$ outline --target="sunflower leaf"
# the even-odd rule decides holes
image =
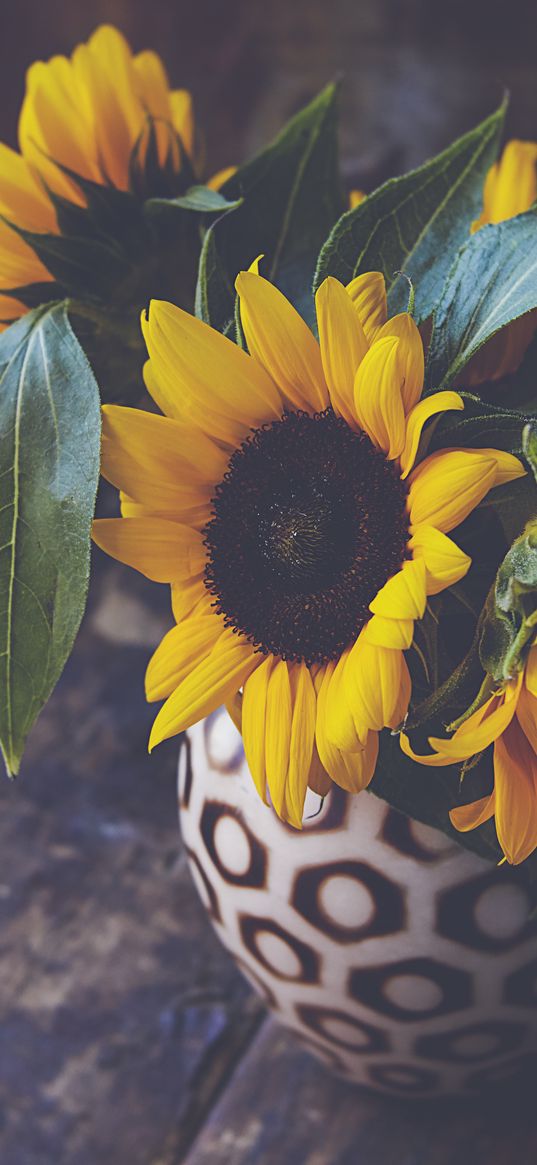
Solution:
[[[431,315],[440,297],[445,279],[457,250],[468,236],[473,221],[481,211],[484,180],[488,169],[495,159],[505,112],[505,103],[500,109],[473,130],[450,145],[444,152],[408,174],[388,181],[357,206],[343,215],[330,234],[320,253],[315,279],[315,289],[328,276],[334,276],[345,284],[366,271],[377,270],[384,274],[389,295],[390,314],[407,309],[409,277],[415,289],[415,318],[419,323]]]
[[[436,310],[426,372],[426,381],[431,389],[444,388],[453,383],[471,359],[499,330],[537,307],[537,211],[531,210],[512,219],[484,227],[475,234],[460,251],[451,270]]]
[[[17,772],[29,730],[55,685],[69,655],[84,610],[89,572],[90,530],[98,479],[100,415],[98,391],[94,376],[69,324],[65,301],[30,312],[0,336],[0,475],[3,482],[0,526],[0,742],[9,775]]]
[[[239,271],[248,267],[260,253],[264,253],[266,274],[295,304],[309,322],[313,320],[313,303],[310,291],[316,259],[323,240],[343,209],[343,198],[338,171],[337,147],[336,88],[331,84],[288,123],[276,139],[224,183],[219,193],[228,200],[243,200],[241,206],[217,220],[206,234],[201,256],[198,279],[197,308],[200,317],[224,333],[233,330],[235,305],[234,281]]]
[[[220,214],[228,210],[236,209],[241,203],[241,199],[228,200],[218,191],[202,185],[194,185],[187,190],[184,195],[171,198],[152,198],[145,201],[144,208],[146,213],[161,212],[177,209],[190,211],[202,214]]]

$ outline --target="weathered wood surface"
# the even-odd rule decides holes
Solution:
[[[176,827],[174,743],[148,758],[144,749],[153,712],[145,706],[142,688],[144,665],[168,618],[167,595],[97,555],[90,607],[72,661],[31,739],[23,774],[15,786],[0,782],[0,1165],[325,1165],[532,1165],[537,1158],[536,1108],[524,1096],[500,1096],[486,1106],[414,1106],[375,1099],[333,1080],[265,1017],[209,928],[186,869]],[[68,50],[101,20],[116,21],[137,47],[153,46],[163,54],[175,82],[193,88],[212,169],[235,160],[265,141],[297,107],[334,75],[344,73],[342,152],[349,182],[372,186],[389,172],[415,164],[492,110],[507,85],[512,92],[511,132],[535,138],[537,5],[519,0],[510,5],[422,0],[270,0],[151,1],[99,0],[89,7],[80,0],[19,0],[5,25],[0,74],[0,138],[14,142],[23,71],[34,58]]]

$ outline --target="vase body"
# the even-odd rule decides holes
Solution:
[[[342,1076],[386,1094],[415,1097],[476,1093],[523,1072],[537,1075],[537,932],[522,872],[489,864],[431,828],[410,820],[367,792],[353,797],[335,788],[324,801],[309,792],[303,832],[287,827],[258,797],[244,760],[241,738],[223,709],[193,729],[181,756],[179,790],[181,828],[194,879],[215,928],[239,966],[282,1023],[296,1031],[312,1051]]]

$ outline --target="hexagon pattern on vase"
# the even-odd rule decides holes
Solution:
[[[335,787],[324,801],[309,792],[303,832],[287,827],[258,797],[245,762],[240,736],[223,708],[192,730],[181,752],[179,790],[181,828],[195,883],[215,928],[243,972],[281,1022],[296,1031],[311,1050],[342,1076],[388,1094],[413,1097],[474,1092],[522,1072],[537,1071],[537,929],[530,919],[531,903],[521,872],[505,866],[497,869],[432,829],[407,818],[367,792],[353,798]]]

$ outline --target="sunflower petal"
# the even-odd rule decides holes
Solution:
[[[289,762],[286,799],[290,808],[289,821],[297,828],[302,828],[302,820],[315,739],[316,709],[317,700],[310,672],[306,665],[302,664],[291,671],[291,687],[293,704]]]
[[[160,700],[168,697],[199,662],[208,655],[224,629],[223,618],[213,614],[193,615],[172,628],[164,637],[154,653],[147,667],[145,680],[146,696],[148,701]]]
[[[375,613],[362,630],[364,641],[372,645],[399,650],[406,650],[412,645],[414,631],[414,619],[390,618]]]
[[[418,402],[423,388],[424,374],[424,355],[423,344],[420,333],[412,316],[405,312],[397,315],[389,319],[375,336],[376,341],[386,337],[395,337],[399,339],[398,358],[400,364],[402,380],[401,394],[405,413],[409,413]]]
[[[266,279],[252,271],[242,271],[235,283],[240,302],[241,321],[250,354],[263,367],[290,405],[309,411],[323,411],[329,402],[319,347],[313,335],[303,319],[280,291]]]
[[[132,567],[155,582],[168,583],[175,581],[192,579],[203,571],[206,559],[206,552],[199,533],[184,525],[163,519],[153,518],[127,518],[95,519],[93,526],[92,536],[97,545],[111,556]]]
[[[357,369],[369,348],[360,320],[342,284],[329,276],[322,284],[316,294],[316,307],[321,355],[332,408],[353,427],[357,427],[354,405],[354,382]]]
[[[467,555],[446,535],[431,525],[420,525],[415,527],[408,545],[415,558],[422,558],[426,568],[426,589],[428,595],[436,594],[457,582],[466,575],[471,565],[471,558]]]
[[[410,478],[409,504],[412,525],[431,525],[446,533],[466,519],[495,484],[497,471],[496,460],[478,450],[464,449],[436,453],[426,458],[413,472]]]
[[[223,478],[229,458],[224,451],[206,437],[201,431],[167,418],[136,409],[117,406],[103,406],[103,425],[101,459],[101,472],[107,480],[152,510],[165,511],[180,518],[182,510],[209,503],[215,484]]]
[[[351,281],[346,287],[346,291],[350,298],[361,323],[367,340],[369,344],[373,342],[380,328],[385,324],[387,317],[387,300],[384,276],[379,272],[368,272],[360,275]]]
[[[233,696],[259,664],[259,656],[254,654],[252,646],[231,630],[225,630],[210,652],[195,666],[168,699],[156,717],[150,736],[149,751],[162,741],[176,735],[211,713]]]
[[[276,660],[268,678],[265,729],[265,742],[266,774],[272,802],[278,816],[286,818],[286,789],[289,764],[292,721],[292,698],[288,663],[283,660]]]
[[[402,453],[405,440],[405,417],[401,393],[403,378],[398,354],[399,340],[393,336],[374,342],[358,368],[354,385],[355,412],[359,423],[375,445],[386,453],[389,459],[394,459]]]
[[[472,830],[487,821],[494,815],[495,809],[495,794],[493,793],[472,803],[454,808],[449,814],[451,822],[456,829],[461,832],[467,832]]]
[[[513,722],[496,742],[494,753],[495,797],[495,822],[499,843],[508,861],[512,864],[519,864],[528,858],[537,846],[537,758],[528,740],[518,724]]]
[[[404,562],[402,568],[385,583],[370,604],[370,609],[373,613],[392,619],[414,620],[422,618],[426,607],[426,566],[423,558],[414,558]]]
[[[347,663],[345,674],[345,685],[348,693],[347,698],[355,716],[369,729],[379,730],[385,727],[396,728],[400,722],[400,699],[403,671],[406,666],[402,652],[370,644],[362,633],[351,650]]]
[[[242,442],[251,428],[279,418],[283,412],[279,392],[259,363],[221,334],[183,310],[163,301],[153,301],[150,306],[148,318],[142,317],[142,327],[150,358],[150,377],[147,382],[148,389],[163,413],[182,421],[189,418],[210,436],[234,447]]]
[[[246,759],[259,796],[267,803],[266,749],[265,744],[268,683],[275,663],[274,657],[270,655],[263,659],[244,684],[242,707],[242,733]]]
[[[407,417],[407,423],[405,445],[400,460],[402,479],[406,478],[414,465],[423,428],[426,423],[431,417],[448,410],[461,410],[465,407],[463,400],[457,393],[450,391],[440,391],[418,402],[411,410]]]

